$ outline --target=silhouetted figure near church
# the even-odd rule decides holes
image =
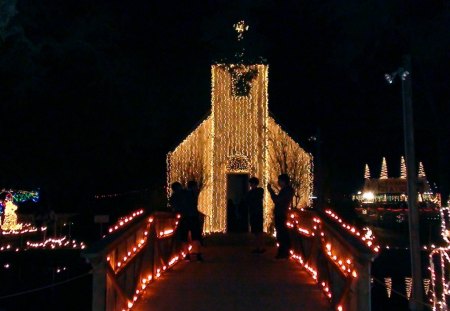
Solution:
[[[256,253],[262,253],[266,250],[264,249],[263,232],[263,207],[264,189],[258,187],[259,183],[259,178],[253,177],[249,179],[250,190],[247,194],[245,198],[245,203],[248,209],[249,214],[251,231],[255,236],[255,249],[251,252]]]
[[[198,210],[198,204],[199,190],[197,182],[192,180],[187,183],[188,204],[189,206],[187,214],[185,215],[187,222],[188,232],[189,230],[191,234],[192,246],[192,253],[197,254],[197,261],[203,261],[201,250],[202,228],[200,217],[201,216]]]
[[[286,174],[281,174],[278,178],[278,186],[281,188],[278,194],[275,193],[270,184],[268,184],[268,190],[275,205],[274,210],[274,214],[275,226],[277,237],[277,241],[279,245],[278,252],[276,258],[281,259],[288,258],[289,256],[290,240],[288,228],[286,223],[287,221],[287,216],[289,209],[291,206],[294,194],[294,190],[290,185],[290,177]]]
[[[174,182],[171,186],[172,190],[172,194],[169,200],[169,204],[173,212],[180,214],[181,216],[178,229],[178,237],[181,242],[182,251],[187,254],[185,259],[189,259],[188,240],[188,226],[186,216],[188,214],[189,204],[188,199],[188,195],[187,191],[183,188],[182,184],[178,182]]]

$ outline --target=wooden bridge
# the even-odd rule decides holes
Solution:
[[[140,310],[170,311],[175,310],[277,310],[370,310],[370,267],[378,249],[364,233],[346,223],[331,211],[320,213],[308,211],[292,213],[288,225],[291,229],[291,260],[274,260],[276,249],[273,242],[268,236],[266,253],[259,255],[251,253],[251,236],[246,234],[237,235],[215,234],[205,237],[204,262],[187,262],[183,261],[176,235],[178,219],[174,214],[160,213],[149,216],[142,215],[125,226],[117,230],[84,252],[84,256],[93,264],[93,310]]]

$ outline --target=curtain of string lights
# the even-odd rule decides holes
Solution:
[[[170,183],[178,181],[185,185],[188,180],[196,180],[200,185],[199,210],[206,215],[205,232],[226,232],[226,214],[227,175],[233,173],[246,174],[258,177],[263,185],[269,183],[276,185],[277,176],[281,173],[290,173],[296,192],[295,206],[301,208],[309,206],[313,183],[312,168],[312,155],[306,152],[269,116],[268,105],[268,65],[264,64],[245,65],[241,64],[216,64],[211,67],[212,79],[211,95],[212,107],[211,115],[200,124],[178,147],[167,155],[167,172],[168,195],[170,195]],[[272,221],[272,205],[267,192],[264,199],[264,227],[268,232]]]

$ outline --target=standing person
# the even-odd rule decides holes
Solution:
[[[203,261],[201,250],[202,229],[200,219],[200,214],[198,210],[198,203],[199,191],[198,186],[196,181],[192,180],[187,183],[188,206],[188,210],[185,216],[187,220],[188,225],[188,229],[191,233],[192,249],[192,253],[197,254],[197,261]]]
[[[255,236],[255,248],[252,253],[260,254],[265,252],[264,246],[263,235],[263,206],[264,188],[258,187],[259,183],[259,178],[253,177],[249,179],[250,190],[247,194],[245,198],[245,202],[249,212],[250,223],[251,231]]]
[[[270,184],[268,184],[268,190],[275,205],[274,210],[275,227],[277,235],[277,241],[279,244],[278,252],[276,258],[279,259],[284,259],[289,257],[290,240],[288,228],[286,223],[288,211],[292,203],[294,191],[290,184],[290,177],[286,174],[281,174],[278,178],[278,186],[281,188],[278,194],[275,193]]]
[[[186,255],[185,259],[190,260],[188,245],[188,238],[189,230],[188,221],[186,216],[189,208],[188,195],[187,191],[183,189],[182,183],[178,182],[174,182],[171,186],[172,190],[172,194],[169,200],[169,204],[173,212],[180,214],[181,216],[178,229],[178,237],[181,242],[181,246],[182,250]]]

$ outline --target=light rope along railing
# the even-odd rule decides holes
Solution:
[[[176,237],[176,233],[179,217],[172,213],[163,213],[159,212],[149,216],[143,216],[122,230],[110,234],[86,250],[82,254],[91,264],[93,268],[93,288],[92,307],[93,311],[113,311],[130,310],[145,291],[147,287],[165,271],[179,261],[182,255]]]
[[[290,229],[291,237],[291,258],[299,262],[309,273],[323,291],[335,310],[344,311],[371,310],[371,264],[377,255],[379,247],[374,244],[373,236],[346,223],[338,216],[330,210],[321,213],[310,211],[295,211],[290,213],[287,225]]]

